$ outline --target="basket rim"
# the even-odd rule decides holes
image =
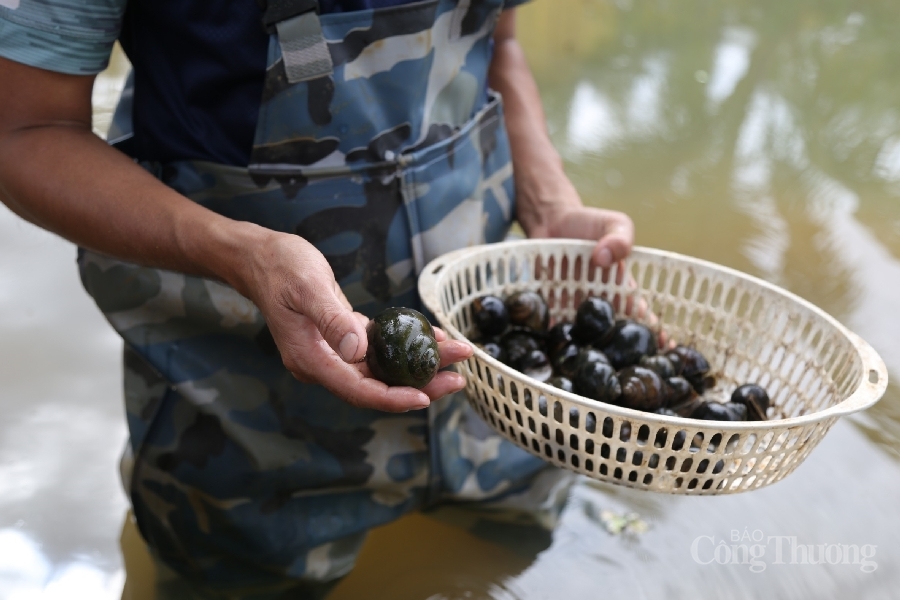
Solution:
[[[757,277],[720,264],[670,251],[635,245],[625,263],[633,256],[643,254],[695,265],[730,275],[766,289],[802,306],[827,322],[850,341],[859,356],[863,372],[856,387],[840,402],[823,410],[796,417],[749,422],[708,421],[683,417],[669,417],[605,403],[563,390],[531,378],[489,356],[472,343],[475,355],[499,372],[513,379],[528,378],[527,385],[585,407],[634,420],[642,419],[661,424],[706,429],[713,427],[722,431],[735,432],[768,428],[787,428],[806,425],[864,410],[878,402],[887,388],[888,376],[884,361],[868,343],[821,308],[788,290]],[[454,326],[441,308],[436,292],[447,277],[447,268],[474,255],[510,249],[538,247],[543,244],[563,245],[590,251],[597,243],[593,241],[561,238],[518,240],[472,246],[444,254],[428,263],[419,278],[418,289],[422,300],[451,338],[472,342]],[[876,373],[874,382],[870,373]]]

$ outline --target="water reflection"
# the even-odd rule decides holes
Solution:
[[[887,4],[739,2],[713,4],[691,1],[680,4],[590,2],[607,26],[579,24],[568,32],[542,25],[561,9],[541,2],[521,11],[523,38],[547,102],[551,130],[586,201],[623,210],[635,218],[639,242],[713,260],[760,276],[791,289],[836,316],[875,345],[896,377],[900,373],[893,273],[900,267],[900,113],[896,106],[900,83],[894,74],[898,50],[888,29],[897,18]],[[893,455],[900,453],[900,398],[895,384],[861,427]],[[593,45],[581,42],[576,53],[561,52],[566,35],[578,35],[592,27],[604,32]],[[584,3],[565,2],[575,13]]]
[[[122,345],[80,288],[74,263],[75,247],[22,222],[0,206],[0,386],[0,598],[113,598],[123,579],[117,541],[126,502],[117,478],[115,466],[125,440],[124,411],[121,404],[119,357]]]
[[[0,428],[0,599],[118,599],[124,578],[117,540],[127,502],[117,478],[116,465],[126,437],[121,392],[120,341],[82,290],[75,267],[75,246],[20,220],[0,204]],[[108,114],[121,77],[113,70],[99,79],[94,95]],[[103,127],[102,109],[94,126]]]
[[[38,598],[45,600],[111,600],[120,598],[124,575],[123,571],[107,572],[96,565],[93,557],[88,556],[61,564],[53,564],[41,550],[41,545],[18,528],[0,529],[0,596],[6,600],[28,600]]]
[[[750,62],[750,55],[756,44],[757,37],[752,29],[741,27],[726,27],[723,32],[722,40],[716,48],[713,67],[706,91],[707,101],[707,110],[712,113],[716,112],[720,104],[732,94],[740,80],[746,75]]]

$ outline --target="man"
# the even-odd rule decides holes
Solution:
[[[458,395],[436,402],[464,387],[461,375],[443,370],[425,389],[391,388],[372,378],[364,365],[366,317],[389,305],[418,306],[415,277],[432,257],[467,244],[502,240],[514,216],[528,236],[597,239],[593,260],[604,268],[627,256],[634,232],[627,215],[583,206],[548,138],[538,92],[515,36],[515,0],[279,2],[260,9],[252,1],[156,4],[137,0],[46,4],[23,0],[0,4],[0,194],[17,214],[78,244],[83,284],[127,344],[125,393],[131,437],[125,480],[142,534],[157,557],[184,576],[220,590],[272,590],[298,584],[311,590],[348,572],[367,530],[412,510],[446,501],[502,499],[526,490],[543,463],[490,433]],[[133,96],[123,95],[115,148],[91,133],[91,87],[118,36],[133,65]],[[439,333],[442,366],[467,358],[472,349]]]

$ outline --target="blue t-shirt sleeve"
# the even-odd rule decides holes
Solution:
[[[0,56],[24,64],[62,73],[82,75],[95,74],[101,71],[107,66],[113,45],[119,34],[126,0],[0,0]]]

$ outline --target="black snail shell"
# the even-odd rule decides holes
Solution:
[[[571,379],[575,382],[579,371],[588,369],[583,365],[589,365],[595,363],[609,365],[609,362],[604,354],[598,350],[591,348],[579,348],[573,344],[568,349],[564,358],[559,358],[554,364],[558,369],[562,375]]]
[[[527,330],[523,329],[513,329],[505,333],[500,339],[500,345],[507,357],[507,364],[514,367],[525,355],[536,350],[541,350],[542,346],[539,340],[534,334]]]
[[[562,376],[569,378],[574,377],[579,361],[581,351],[578,346],[573,343],[566,346],[561,350],[555,354],[551,356],[551,362],[555,370]]]
[[[567,322],[559,322],[549,329],[546,339],[546,345],[548,353],[552,359],[560,352],[573,343],[571,332],[573,325]]]
[[[366,362],[374,377],[391,386],[409,386],[421,389],[431,381],[438,371],[440,360],[439,351],[433,328],[424,315],[412,309],[406,308],[388,308],[375,317],[367,325],[368,350],[366,356]]]
[[[704,402],[690,415],[691,418],[707,420],[730,421],[743,421],[747,420],[747,407],[742,404],[734,402],[718,403],[720,402]]]
[[[653,412],[658,415],[670,417],[675,417],[680,416],[676,412],[668,408],[662,407],[651,412]]]
[[[707,360],[700,352],[693,348],[680,345],[667,352],[666,356],[672,361],[680,375],[689,381],[698,393],[701,394],[715,384],[715,380],[709,377],[710,366]]]
[[[546,332],[549,324],[549,311],[545,301],[538,292],[528,291],[521,291],[511,295],[505,300],[511,324],[526,327],[537,332]]]
[[[510,363],[510,366],[528,376],[542,382],[547,381],[553,374],[549,359],[542,350],[537,349],[529,352],[520,357],[517,361]]]
[[[598,350],[591,348],[580,348],[578,356],[578,366],[583,363],[602,362],[600,363],[610,364],[610,362],[605,354]]]
[[[666,407],[681,417],[689,417],[705,403],[703,399],[695,393],[689,384],[686,385],[690,388],[688,396],[681,400],[677,401],[671,401]]]
[[[505,352],[499,342],[494,340],[489,340],[478,344],[484,352],[493,358],[501,362],[506,363],[507,361],[507,357]]]
[[[607,343],[612,334],[615,324],[615,311],[609,302],[601,298],[592,297],[583,301],[578,307],[572,334],[576,341],[582,344],[590,344],[600,347]]]
[[[565,377],[556,376],[549,379],[546,383],[563,390],[569,392],[573,392],[574,389],[572,381],[569,378]]]
[[[621,386],[615,371],[610,365],[600,362],[590,362],[586,361],[580,365],[573,380],[575,390],[582,395],[603,402],[616,403],[621,394]]]
[[[485,295],[472,301],[472,305],[473,319],[476,326],[483,336],[491,336],[500,335],[505,330],[509,323],[509,315],[505,303],[501,298],[491,295]]]
[[[691,385],[688,381],[681,377],[670,377],[665,380],[669,390],[668,404],[672,405],[683,402],[696,395]]]
[[[664,379],[668,379],[677,375],[675,368],[671,361],[667,357],[660,355],[654,356],[642,356],[638,364],[655,372]]]
[[[732,394],[731,402],[742,404],[747,407],[747,419],[755,421],[766,420],[766,412],[770,405],[770,400],[765,389],[758,385],[754,384],[746,384],[738,387]]]
[[[657,337],[648,327],[629,320],[619,320],[616,324],[613,334],[609,342],[602,350],[613,366],[617,369],[636,364],[644,356],[657,354]]]
[[[680,360],[680,374],[686,378],[690,378],[699,375],[704,375],[710,370],[710,365],[704,356],[697,350],[688,346],[678,345],[666,354],[670,355],[674,354],[677,359],[669,356],[672,360]]]
[[[618,376],[621,388],[621,396],[619,404],[625,407],[645,411],[653,411],[662,407],[666,404],[668,397],[667,385],[661,377],[653,371],[644,367],[632,366],[621,370]]]

